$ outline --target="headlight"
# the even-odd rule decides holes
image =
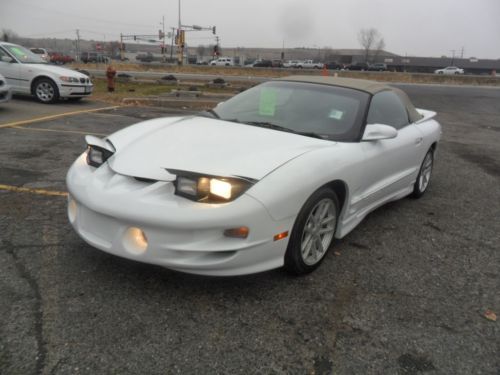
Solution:
[[[110,151],[94,145],[89,145],[88,147],[87,158],[87,163],[92,166],[97,167],[101,166],[101,165],[108,160],[113,154],[114,153]]]
[[[75,77],[67,76],[61,76],[59,77],[61,81],[72,83],[79,83],[79,79]]]
[[[87,135],[85,138],[88,147],[87,154],[87,163],[94,167],[99,167],[109,159],[114,153],[115,149],[109,140],[105,140],[98,138],[94,136]]]
[[[215,203],[228,202],[237,198],[253,185],[256,181],[248,178],[230,177],[223,177],[208,175],[204,175],[196,173],[169,169],[168,172],[176,175],[175,186],[175,193],[179,195],[194,201],[206,203]]]

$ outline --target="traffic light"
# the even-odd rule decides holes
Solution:
[[[182,30],[180,32],[180,44],[183,45],[185,44],[185,32],[186,31]]]
[[[216,32],[216,26],[213,26],[212,28],[212,32],[215,36]]]
[[[219,50],[218,45],[214,45],[213,52],[214,56],[218,56],[219,54]]]

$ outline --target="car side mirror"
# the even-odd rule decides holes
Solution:
[[[399,132],[393,127],[388,125],[380,124],[367,124],[361,141],[374,141],[395,138]]]

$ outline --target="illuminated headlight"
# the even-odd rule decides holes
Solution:
[[[87,158],[87,163],[92,166],[94,167],[98,167],[102,165],[108,159],[114,154],[110,151],[95,145],[88,145]]]
[[[79,79],[75,77],[67,76],[59,76],[60,80],[65,82],[72,83],[79,83]]]
[[[175,191],[177,195],[182,196],[191,200],[206,203],[215,203],[228,202],[234,200],[246,191],[251,186],[256,182],[255,180],[244,178],[210,176],[189,172],[173,170],[169,169],[169,173],[177,175],[175,183],[176,190]]]

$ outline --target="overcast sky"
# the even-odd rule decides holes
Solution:
[[[182,24],[215,25],[223,47],[281,47],[284,40],[286,47],[306,47],[359,48],[357,35],[360,28],[375,27],[383,36],[386,43],[386,50],[403,55],[435,56],[459,54],[464,47],[464,57],[500,58],[500,0],[284,0],[181,0]],[[147,0],[135,1],[113,0],[0,0],[0,29],[11,29],[21,36],[40,37],[75,37],[75,29],[80,29],[82,38],[93,39],[118,40],[120,32],[126,34],[156,34],[164,14],[166,27],[177,26],[178,0]],[[211,44],[215,40],[209,31],[189,33],[187,41],[190,45]]]

